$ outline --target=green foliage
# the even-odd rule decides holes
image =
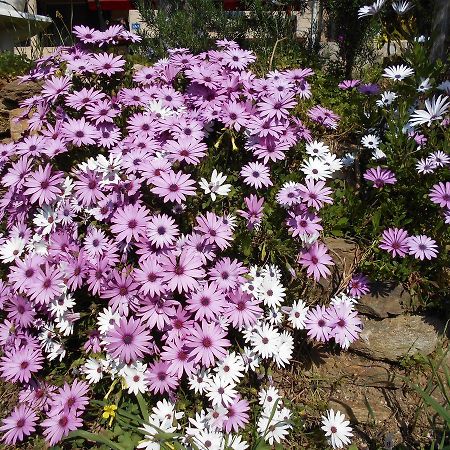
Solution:
[[[32,62],[24,55],[18,54],[8,51],[0,52],[0,78],[9,79],[13,78],[17,76],[25,74],[31,68]]]
[[[292,7],[301,11],[305,9],[307,2],[303,0],[298,1],[284,0],[277,2],[277,7],[264,0],[245,0],[241,1],[240,11],[227,11],[223,9],[222,3],[214,0],[187,0],[183,2],[177,1],[169,2],[167,7],[162,7],[157,11],[152,9],[151,3],[147,0],[140,0],[137,4],[142,17],[148,28],[140,32],[144,39],[142,44],[136,47],[136,51],[145,53],[152,59],[157,59],[166,56],[167,49],[179,47],[188,48],[195,54],[210,49],[214,44],[216,40],[225,38],[235,40],[242,46],[257,52],[259,63],[263,69],[267,69],[270,63],[283,66],[292,65],[300,58],[306,57],[304,45],[295,38],[295,17],[292,13]],[[275,46],[276,51],[272,59],[272,53]]]

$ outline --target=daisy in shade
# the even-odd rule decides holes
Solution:
[[[441,151],[438,151],[434,152],[429,155],[429,159],[438,167],[444,167],[448,165],[450,165],[450,155],[447,155],[445,152]]]
[[[303,251],[299,256],[298,260],[301,265],[307,269],[308,276],[312,276],[317,282],[321,276],[325,278],[332,273],[327,266],[334,265],[332,259],[327,252],[328,250],[326,246],[321,243],[316,242],[308,249]]]
[[[125,60],[120,56],[114,56],[113,54],[103,53],[93,55],[92,64],[93,68],[96,73],[103,74],[108,76],[112,76],[114,74],[122,72],[125,64]]]
[[[306,315],[305,322],[305,327],[308,332],[308,336],[321,342],[326,342],[330,339],[332,330],[330,325],[327,320],[327,311],[325,307],[317,305],[314,309],[309,309]]]
[[[362,145],[365,147],[369,149],[376,149],[380,146],[380,141],[378,137],[374,135],[371,134],[364,136],[361,140]]]
[[[144,354],[148,354],[152,352],[151,336],[146,327],[142,324],[140,319],[135,319],[131,317],[130,319],[121,318],[119,323],[114,325],[114,328],[107,333],[106,338],[107,351],[115,358],[117,358],[128,364],[139,358],[143,358]]]
[[[230,227],[224,224],[222,218],[211,212],[207,212],[206,216],[202,215],[198,216],[196,219],[197,224],[194,229],[200,234],[203,235],[208,243],[217,245],[222,250],[223,250],[230,246],[230,242],[232,241],[232,233]]]
[[[191,175],[180,172],[170,171],[166,173],[162,173],[158,176],[152,179],[151,181],[154,186],[150,191],[163,198],[164,202],[172,201],[180,204],[185,201],[187,196],[192,196],[196,195],[195,190],[195,181],[191,179]]]
[[[379,166],[369,169],[363,174],[363,178],[369,181],[373,182],[374,188],[381,188],[387,184],[396,184],[397,180],[394,173],[388,169],[383,168]]]
[[[187,338],[187,347],[190,348],[190,354],[194,359],[195,362],[200,362],[207,368],[213,365],[216,360],[220,360],[226,357],[227,353],[225,349],[231,345],[230,341],[226,338],[227,332],[222,330],[219,326],[213,323],[208,323],[202,320],[201,324],[195,323],[190,335]]]
[[[3,356],[0,361],[0,370],[4,379],[13,382],[19,381],[25,383],[31,380],[32,375],[42,369],[43,357],[40,349],[34,349],[31,347],[25,347],[17,350],[12,350]]]
[[[41,165],[36,171],[31,173],[29,177],[26,178],[24,185],[25,189],[24,194],[30,196],[30,201],[34,203],[38,202],[39,206],[43,204],[49,204],[62,194],[62,191],[59,186],[62,182],[63,178],[63,173],[52,173],[52,168],[48,163],[44,169]]]
[[[244,327],[250,327],[256,324],[257,320],[262,315],[263,311],[259,305],[260,301],[253,296],[238,289],[228,294],[227,295],[228,303],[225,309],[224,315],[231,323],[235,328],[240,329]]]
[[[322,208],[326,204],[331,204],[334,202],[330,196],[332,194],[332,190],[325,186],[325,181],[321,181],[313,182],[315,180],[307,179],[304,185],[299,183],[298,189],[303,202],[307,204],[307,206],[312,207],[318,210]]]
[[[390,106],[394,101],[397,97],[397,94],[393,92],[389,91],[385,91],[381,96],[380,100],[376,101],[377,106],[381,107],[386,106]]]
[[[423,125],[431,126],[432,122],[442,120],[446,112],[450,105],[448,101],[449,97],[447,96],[441,95],[438,97],[434,96],[431,100],[429,99],[425,100],[425,109],[415,110],[410,119],[408,123],[413,127]]]
[[[173,253],[168,254],[161,257],[160,263],[164,270],[163,279],[167,284],[169,289],[173,291],[178,290],[179,293],[191,291],[199,285],[199,281],[197,280],[204,278],[205,273],[202,267],[202,261],[196,253],[189,249],[182,251],[178,256]]]
[[[394,257],[396,256],[403,257],[407,255],[409,251],[408,242],[409,238],[408,234],[405,230],[397,228],[390,228],[383,231],[382,236],[379,247],[382,249],[387,251]]]
[[[438,205],[443,208],[447,208],[450,209],[450,182],[440,182],[433,186],[430,191],[429,196],[432,202]]]
[[[338,123],[340,119],[340,117],[332,111],[319,105],[318,105],[308,110],[307,114],[313,121],[321,124],[327,128],[333,129],[337,128]]]
[[[161,214],[156,216],[152,216],[149,223],[147,227],[147,235],[151,243],[155,245],[158,248],[162,248],[166,246],[169,246],[174,243],[179,233],[178,227],[177,226],[172,218],[165,214]]]
[[[96,128],[92,125],[87,122],[83,116],[79,119],[74,119],[68,118],[64,124],[62,129],[62,133],[65,138],[76,146],[79,147],[83,145],[91,145],[95,144],[98,137],[98,132]]]
[[[358,273],[353,275],[347,287],[347,291],[352,297],[359,298],[364,295],[370,292],[370,285],[369,280],[364,274]]]
[[[70,431],[74,431],[82,426],[82,419],[78,415],[77,410],[70,410],[66,411],[62,411],[53,415],[50,413],[47,419],[46,419],[40,424],[44,429],[43,433],[48,443],[52,446],[61,441],[62,438],[68,435]]]
[[[343,90],[348,90],[358,86],[361,82],[361,81],[356,79],[353,79],[349,80],[345,80],[338,84],[338,87]]]
[[[247,221],[247,228],[250,230],[257,229],[262,221],[263,215],[263,211],[264,197],[259,198],[255,195],[252,194],[248,197],[244,198],[245,203],[247,207],[247,210],[238,210],[237,212],[240,216],[245,218]]]
[[[149,220],[148,210],[143,206],[136,204],[132,205],[126,205],[117,210],[111,220],[112,221],[111,230],[117,237],[118,241],[124,240],[129,243],[133,239],[136,241],[145,236]]]
[[[341,304],[333,306],[327,309],[326,316],[325,315],[328,324],[331,328],[330,336],[334,338],[335,342],[339,344],[344,349],[348,349],[349,345],[357,339],[362,329],[362,322],[357,316],[357,312],[352,309],[348,304],[342,303]]]
[[[351,427],[349,426],[350,422],[346,420],[345,415],[338,411],[335,412],[333,409],[329,409],[326,416],[322,416],[322,429],[325,433],[325,435],[329,440],[334,450],[335,448],[339,449],[344,447],[351,443],[350,437],[353,436]]]
[[[225,184],[227,177],[222,173],[218,173],[216,169],[214,169],[211,176],[211,180],[208,182],[205,178],[201,178],[199,185],[204,190],[205,194],[210,194],[212,201],[216,200],[217,195],[223,196],[227,196],[231,188],[231,184]]]
[[[22,403],[21,405],[17,406],[9,416],[3,419],[3,424],[0,428],[0,431],[4,432],[1,440],[8,445],[14,445],[18,442],[21,442],[26,437],[36,430],[35,426],[38,420],[38,417],[33,408]]]
[[[438,253],[436,242],[432,239],[424,235],[418,235],[409,237],[407,243],[410,255],[412,255],[417,259],[423,260],[428,259],[430,260],[436,257]]]
[[[385,68],[382,76],[391,79],[395,81],[400,81],[413,75],[414,75],[414,70],[402,64],[403,65],[392,66]]]
[[[257,189],[270,186],[273,184],[269,176],[269,168],[263,164],[256,162],[251,162],[243,167],[240,173],[240,175],[244,178],[244,182],[248,185],[256,188]]]
[[[169,393],[177,388],[178,384],[177,377],[168,373],[169,363],[164,361],[156,361],[149,365],[146,373],[147,381],[149,385],[149,390],[154,393],[157,394]]]

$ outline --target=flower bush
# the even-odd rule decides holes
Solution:
[[[6,264],[1,289],[1,378],[21,385],[19,404],[2,423],[3,442],[14,445],[37,431],[52,446],[69,436],[78,447],[81,438],[117,449],[133,448],[254,449],[283,442],[295,424],[291,406],[272,382],[271,374],[291,363],[296,339],[314,340],[346,350],[361,333],[361,321],[355,309],[358,298],[369,291],[369,281],[360,268],[380,275],[379,253],[399,277],[414,270],[408,264],[429,264],[436,273],[445,263],[444,246],[449,205],[448,154],[426,149],[425,142],[440,143],[446,130],[447,97],[441,96],[425,101],[425,109],[384,111],[401,94],[405,103],[413,96],[407,82],[415,73],[409,66],[389,67],[384,74],[393,86],[376,101],[374,85],[361,85],[355,80],[342,83],[343,94],[374,111],[373,118],[366,110],[364,124],[378,117],[377,128],[364,135],[360,153],[342,155],[331,151],[327,137],[339,127],[341,116],[313,99],[311,87],[312,69],[275,70],[260,78],[249,69],[256,56],[227,39],[217,41],[217,48],[195,56],[185,49],[171,49],[166,57],[150,67],[134,68],[113,50],[115,45],[140,39],[116,25],[102,32],[80,26],[73,30],[80,42],[73,47],[58,48],[51,56],[38,60],[35,69],[22,80],[42,81],[42,93],[25,101],[23,117],[29,121],[29,130],[19,141],[1,145],[2,188],[1,213],[5,229],[0,245],[0,259]],[[345,218],[354,216],[361,240],[369,240],[370,251],[348,280],[319,301],[310,294],[333,271],[334,262],[322,238],[325,233],[347,232]],[[331,410],[323,418],[323,430],[334,448],[350,443],[351,429],[343,414]],[[411,188],[411,174],[417,162],[420,172],[433,172],[429,186],[424,183],[415,195],[401,199]],[[409,218],[412,199],[426,206],[427,213],[417,223]],[[364,228],[367,214],[372,217],[373,229]],[[434,229],[429,222],[430,216],[443,223]],[[397,259],[409,260],[400,271]],[[384,114],[391,114],[389,123],[378,118]],[[430,153],[422,162],[414,158]],[[419,131],[430,125],[427,135]]]

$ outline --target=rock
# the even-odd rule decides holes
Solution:
[[[0,109],[0,135],[5,136],[5,135],[9,135],[10,125],[9,111],[5,109],[1,108]]]
[[[444,329],[443,323],[439,319],[419,316],[399,316],[392,318],[387,318],[380,321],[368,320],[364,320],[364,329],[358,340],[353,343],[350,349],[365,356],[370,359],[395,362],[404,356],[412,356],[418,353],[425,355],[431,354],[435,349],[439,339],[439,335],[443,333]]]
[[[358,301],[357,310],[361,313],[377,318],[382,319],[402,314],[402,304],[404,305],[409,303],[411,299],[410,294],[399,284],[384,282],[379,282],[375,283],[371,283],[371,292],[368,294],[361,297]]]
[[[18,120],[16,119],[20,118],[24,111],[22,108],[17,108],[9,111],[9,121],[11,138],[14,140],[20,139],[22,133],[28,129],[28,120],[24,119]]]
[[[20,83],[17,79],[10,82],[3,86],[0,90],[0,97],[3,103],[7,109],[13,109],[19,107],[19,103],[26,99],[38,94],[41,89],[41,83],[33,82]]]
[[[357,244],[349,240],[341,238],[329,237],[325,237],[323,240],[325,244],[329,249],[335,263],[338,268],[342,271],[342,269],[348,269],[353,263],[358,250]]]
[[[329,407],[335,410],[339,410],[347,415],[352,422],[361,424],[374,423],[380,423],[390,420],[394,417],[394,413],[389,407],[382,393],[375,388],[368,388],[361,390],[350,389],[346,386],[344,389],[338,388],[333,394],[329,402]]]

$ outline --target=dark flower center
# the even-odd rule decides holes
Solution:
[[[166,231],[165,227],[161,226],[157,228],[157,232],[159,235],[163,235],[167,232]]]
[[[204,337],[202,341],[202,345],[204,348],[208,348],[211,347],[212,343],[211,339],[208,337]]]
[[[180,189],[179,188],[177,184],[172,184],[169,186],[169,190],[172,192],[176,192]]]
[[[129,345],[133,342],[133,336],[129,334],[125,334],[122,339],[124,344]]]
[[[20,364],[20,368],[22,369],[26,369],[27,367],[28,369],[29,363],[28,361],[24,361]]]
[[[128,222],[128,227],[131,229],[133,229],[137,227],[137,221],[134,219],[133,219]]]
[[[22,418],[20,419],[16,422],[16,427],[18,428],[22,428],[25,424],[25,419]]]

